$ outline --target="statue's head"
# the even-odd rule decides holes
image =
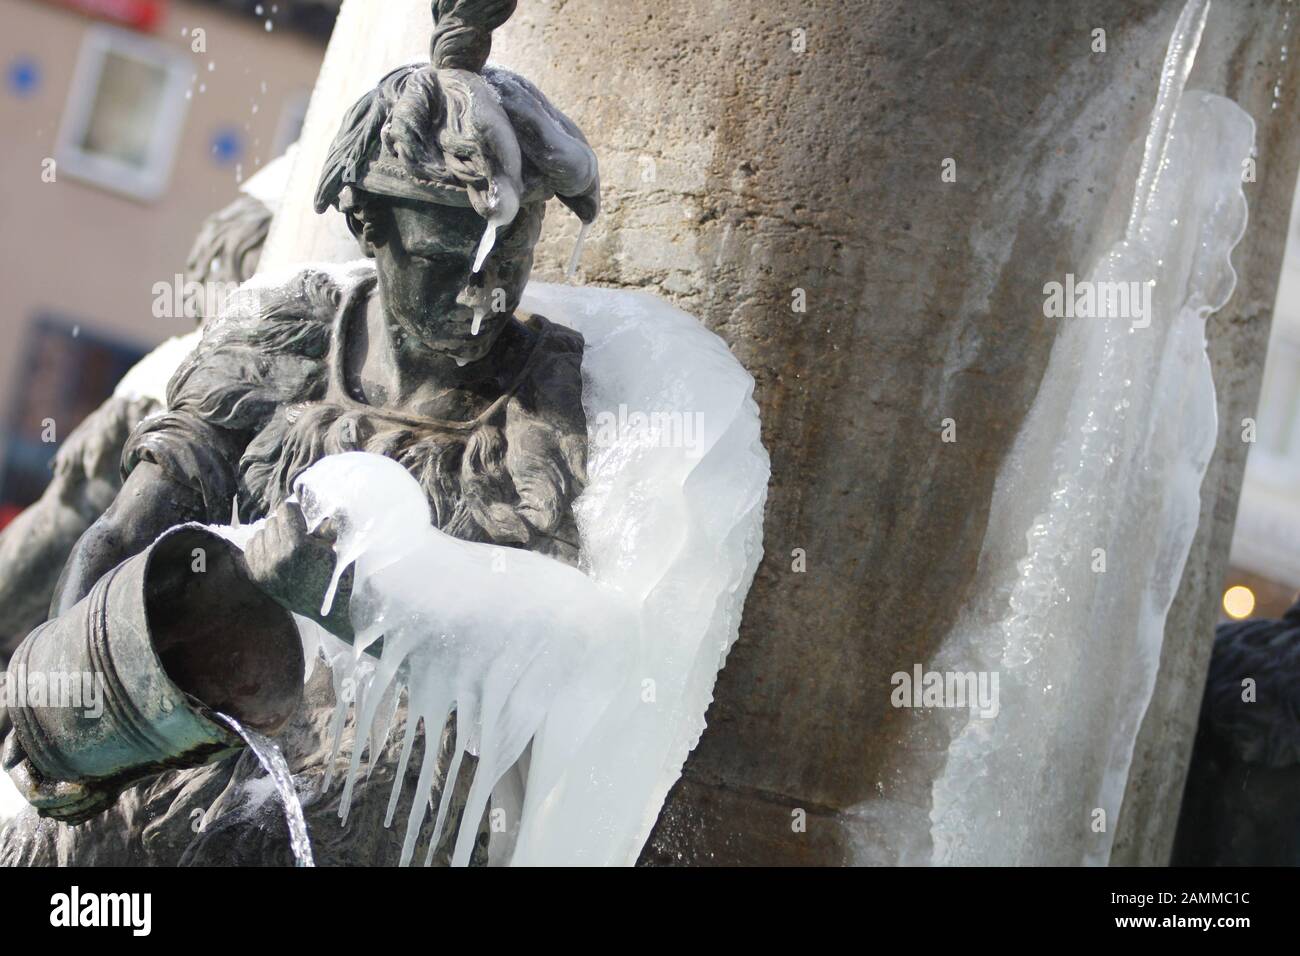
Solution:
[[[387,314],[427,347],[469,362],[486,356],[517,306],[531,269],[546,202],[556,196],[588,224],[599,211],[598,160],[578,128],[527,81],[508,71],[486,66],[493,31],[511,16],[518,0],[435,0],[431,64],[405,66],[390,73],[348,111],[326,162],[316,196],[316,211],[339,208],[366,255],[374,257]]]
[[[186,265],[186,314],[203,321],[213,318],[227,298],[226,290],[235,288],[252,277],[256,270],[272,219],[272,210],[260,200],[249,195],[241,195],[229,205],[208,217],[204,222],[190,250]]]

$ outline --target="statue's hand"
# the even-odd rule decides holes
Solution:
[[[42,780],[32,767],[12,728],[3,694],[5,675],[0,672],[0,743],[0,768],[10,777],[21,796],[42,815],[72,823],[77,823],[94,815],[108,803],[109,795],[93,792],[86,785]]]
[[[331,528],[323,526],[314,533],[309,533],[304,515],[296,503],[283,503],[251,539],[245,549],[244,558],[251,578],[262,590],[292,612],[321,622],[321,607],[336,564]],[[348,590],[341,585],[329,618],[334,619],[341,608],[346,609]]]
[[[116,791],[98,790],[87,784],[43,779],[32,766],[17,741],[16,734],[10,733],[4,743],[0,762],[22,797],[38,811],[39,815],[75,825],[96,815],[112,803]]]

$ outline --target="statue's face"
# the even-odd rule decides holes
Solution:
[[[512,229],[501,230],[492,254],[478,273],[471,271],[487,222],[471,209],[396,200],[390,200],[380,222],[385,240],[383,245],[366,250],[375,257],[381,297],[388,317],[431,350],[442,352],[465,363],[486,357],[517,307],[532,265],[531,241],[522,250],[518,241],[506,243]],[[517,222],[517,228],[529,228],[528,222]],[[477,334],[474,330],[476,314],[479,318]]]

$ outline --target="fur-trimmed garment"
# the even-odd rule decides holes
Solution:
[[[535,336],[531,350],[514,382],[480,415],[467,422],[448,422],[366,405],[347,392],[342,369],[349,318],[362,312],[375,287],[374,267],[356,266],[338,274],[306,269],[284,285],[244,287],[220,318],[206,328],[200,345],[170,380],[167,411],[143,422],[128,441],[123,458],[124,473],[143,460],[159,465],[171,478],[201,492],[209,521],[226,522],[236,500],[242,521],[268,516],[291,493],[297,476],[326,455],[358,450],[382,454],[399,461],[420,483],[430,502],[435,526],[457,538],[523,547],[576,564],[579,542],[571,506],[586,482],[586,427],[581,398],[582,336],[538,316],[517,319]]]

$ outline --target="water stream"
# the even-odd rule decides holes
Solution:
[[[243,738],[273,782],[283,804],[290,835],[292,849],[298,867],[315,867],[305,816],[288,764],[279,746],[271,739],[255,731],[241,726],[237,720],[224,714],[217,715]]]

